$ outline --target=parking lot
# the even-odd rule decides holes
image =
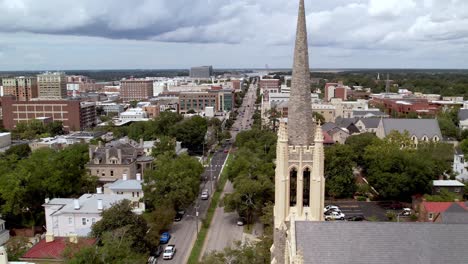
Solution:
[[[356,216],[362,215],[366,219],[374,219],[377,221],[387,221],[386,210],[382,208],[375,202],[366,202],[351,200],[334,200],[332,201],[325,201],[325,205],[335,205],[339,207],[341,211],[345,214],[346,218]]]

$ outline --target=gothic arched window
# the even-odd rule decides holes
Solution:
[[[306,168],[303,173],[303,206],[309,206],[310,202],[310,185],[311,171],[308,169],[310,168]]]
[[[297,171],[294,167],[290,172],[290,206],[295,206],[297,202]]]

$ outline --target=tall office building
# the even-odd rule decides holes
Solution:
[[[37,98],[38,94],[37,77],[15,77],[11,78],[3,78],[3,95],[14,95],[17,101],[28,101],[33,98]]]
[[[38,97],[41,99],[62,99],[67,97],[67,82],[65,73],[61,72],[55,72],[51,73],[47,72],[48,73],[41,74],[37,76],[38,90]]]
[[[191,78],[208,79],[212,76],[213,76],[213,70],[212,66],[202,66],[198,67],[192,67],[190,70],[190,76]]]

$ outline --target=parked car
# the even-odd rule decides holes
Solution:
[[[366,218],[362,215],[354,215],[356,216],[351,216],[346,218],[347,221],[364,221],[365,219]]]
[[[410,216],[412,214],[412,210],[409,208],[403,208],[402,212],[401,213],[402,216]]]
[[[175,245],[167,245],[165,249],[163,255],[163,259],[165,260],[169,259],[173,259],[174,255],[175,255],[176,251]]]
[[[178,222],[181,221],[184,215],[177,212],[174,218],[174,221]]]
[[[157,246],[155,249],[153,249],[151,250],[150,255],[156,257],[156,258],[160,256],[162,253],[164,249],[162,245]]]
[[[339,207],[334,205],[327,205],[326,207],[325,205],[324,212],[331,211],[341,211]]]
[[[224,153],[229,153],[229,151],[230,150],[226,149],[225,148]]]
[[[169,232],[165,232],[161,234],[160,239],[160,244],[167,244],[169,241],[171,237],[170,233]]]
[[[344,214],[340,211],[341,212],[335,211],[329,211],[325,213],[325,219],[326,221],[333,220],[344,220],[345,218],[345,214]]]
[[[202,191],[201,198],[203,200],[207,200],[209,198],[209,194],[207,189],[206,189]]]
[[[243,217],[239,217],[237,220],[237,224],[238,226],[242,226],[246,223],[246,219]]]

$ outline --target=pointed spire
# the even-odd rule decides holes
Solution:
[[[312,116],[310,82],[310,75],[308,49],[305,11],[304,0],[300,0],[299,6],[294,57],[292,83],[290,99],[288,105],[288,127],[289,143],[292,145],[311,145],[313,140],[315,122],[311,122]]]
[[[321,126],[321,122],[319,119],[318,124],[315,129],[315,137],[314,142],[317,143],[322,143],[324,142],[324,138]]]

